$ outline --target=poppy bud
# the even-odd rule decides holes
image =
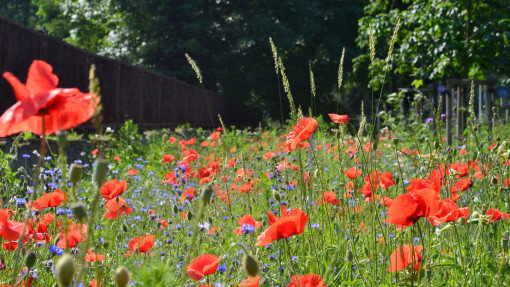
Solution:
[[[280,201],[281,199],[280,193],[276,190],[273,191],[273,196],[276,201]]]
[[[70,167],[70,171],[68,175],[68,179],[74,184],[75,184],[80,180],[83,173],[83,166],[79,164],[73,163]]]
[[[252,277],[256,277],[259,272],[259,267],[260,265],[257,259],[257,258],[250,254],[246,254],[243,258],[243,268],[246,273],[247,274]]]
[[[437,151],[439,149],[440,145],[439,141],[437,141],[434,143],[434,147]]]
[[[187,215],[187,220],[191,221],[193,217],[193,213],[192,212],[188,212]]]
[[[397,146],[399,143],[399,138],[395,137],[395,139],[394,137],[392,141],[395,146]]]
[[[128,227],[125,223],[123,224],[122,225],[122,229],[124,232],[128,232]]]
[[[106,178],[106,175],[109,169],[108,166],[108,162],[106,159],[102,158],[98,158],[95,160],[95,164],[93,168],[93,177],[94,183],[95,181],[98,186],[101,186],[104,182]]]
[[[174,213],[177,214],[179,210],[178,209],[177,205],[174,205],[173,210]]]
[[[427,279],[431,279],[432,275],[432,269],[428,268],[426,270],[426,275]]]
[[[346,256],[349,262],[352,262],[353,260],[353,252],[349,249],[347,250],[347,254]]]
[[[25,265],[28,267],[26,268],[31,268],[35,265],[36,259],[36,254],[32,251],[30,251],[26,254],[25,259]]]
[[[492,177],[491,182],[492,180],[492,184],[496,185],[498,182],[498,178],[496,177]]]
[[[67,131],[60,131],[56,133],[57,137],[57,141],[59,148],[60,152],[63,153],[65,148],[67,144]]]
[[[58,261],[55,267],[55,275],[57,279],[61,282],[62,286],[70,286],[74,276],[74,274],[76,270],[76,266],[74,260],[72,256],[68,254],[64,254]]]
[[[108,248],[109,244],[109,242],[108,241],[104,241],[103,244],[103,246],[106,250]]]
[[[114,276],[116,277],[114,278],[117,285],[117,286],[122,287],[128,286],[127,285],[129,281],[129,272],[127,268],[123,266],[119,266],[116,270]]]
[[[213,192],[212,185],[208,184],[210,185],[208,185],[202,189],[201,198],[203,203],[205,204],[209,204],[211,200],[212,194]]]
[[[461,218],[457,219],[456,224],[462,225],[463,224],[467,221],[466,220],[464,217],[459,217]]]
[[[72,211],[74,217],[81,221],[83,219],[87,216],[86,205],[82,202],[78,202],[71,204],[71,206],[70,207]]]
[[[509,239],[508,237],[504,237],[501,239],[501,243],[504,250],[507,251],[508,249],[508,245]]]

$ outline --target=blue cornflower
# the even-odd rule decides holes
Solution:
[[[58,247],[59,246],[50,245],[48,248],[50,252],[59,256],[63,255],[63,253],[64,253],[62,248]]]
[[[225,272],[226,270],[227,272],[227,266],[223,265],[219,265],[217,269],[217,271],[219,271],[221,273]]]
[[[255,231],[255,227],[253,225],[249,224],[243,224],[241,227],[241,228],[245,234],[251,233]]]

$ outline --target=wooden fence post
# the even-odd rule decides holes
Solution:
[[[464,88],[462,84],[457,84],[457,98],[456,117],[457,121],[456,132],[457,140],[460,142],[464,129],[464,99],[465,97],[464,92]]]
[[[447,142],[447,146],[450,147],[452,144],[451,122],[452,118],[452,97],[448,89],[445,93],[446,118],[446,134],[447,134],[446,138]]]

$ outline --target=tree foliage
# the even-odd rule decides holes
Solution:
[[[371,64],[367,53],[362,54],[355,59],[355,69],[369,76],[371,86],[379,86],[383,80],[379,75],[383,75],[385,66],[381,59],[385,59],[387,51],[387,42],[391,37],[393,27],[399,18],[401,22],[399,37],[388,70],[393,70],[397,76],[394,81],[409,85],[412,79],[433,80],[448,78],[475,78],[484,79],[490,74],[507,75],[510,70],[510,18],[509,14],[510,2],[503,0],[416,0],[391,1],[372,0],[364,9],[364,15],[359,21],[359,35],[356,41],[358,46],[365,51],[369,51],[369,27],[373,29],[376,42],[376,60]]]
[[[284,0],[280,1],[266,0],[229,1],[221,0],[150,0],[142,1],[107,0],[31,0],[38,10],[33,25],[76,46],[107,56],[118,58],[196,84],[194,73],[187,63],[183,53],[188,53],[203,71],[205,88],[215,90],[233,99],[236,104],[232,111],[240,110],[238,117],[252,122],[260,119],[261,111],[275,118],[280,118],[279,89],[268,37],[273,39],[283,60],[296,103],[307,111],[310,104],[309,65],[314,72],[317,88],[317,107],[328,107],[322,112],[334,112],[327,103],[332,103],[335,91],[338,66],[342,48],[346,48],[345,71],[351,71],[350,60],[358,54],[354,40],[357,34],[357,22],[367,1],[315,0]],[[289,109],[284,108],[284,117]],[[284,100],[284,107],[289,104]]]

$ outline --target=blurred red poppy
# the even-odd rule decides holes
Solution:
[[[127,175],[133,176],[138,174],[140,172],[133,167],[131,167],[131,168],[127,173]]]
[[[362,170],[354,167],[353,167],[344,171],[345,174],[348,178],[353,179],[357,178],[358,177],[362,174]]]
[[[313,274],[306,274],[308,275],[300,276],[292,276],[292,282],[287,285],[287,287],[326,287],[327,285],[319,275]]]
[[[286,206],[281,206],[282,216],[277,218],[272,212],[268,211],[267,213],[269,220],[270,226],[257,237],[257,242],[254,246],[264,246],[268,245],[274,241],[283,238],[287,238],[297,234],[301,234],[304,230],[305,225],[309,218],[305,212],[300,209],[292,209],[290,213],[288,213]]]
[[[173,155],[168,154],[164,154],[162,160],[163,163],[168,163],[176,159],[175,158]]]
[[[85,224],[78,224],[71,223],[69,226],[67,236],[66,238],[66,232],[62,232],[59,236],[59,240],[57,244],[58,247],[63,248],[70,248],[75,247],[78,243],[82,241],[86,241],[87,228]]]
[[[10,83],[13,88],[17,102],[6,111],[0,118],[0,137],[5,137],[9,135],[25,131],[29,131],[38,135],[55,133],[61,130],[65,130],[73,128],[90,119],[93,114],[98,103],[95,95],[82,93],[76,88],[57,88],[59,79],[56,75],[52,73],[53,68],[46,62],[39,60],[35,60],[29,68],[26,85],[22,84],[15,76],[8,72],[3,74],[4,78]],[[44,128],[43,125],[43,113],[44,115]]]
[[[8,209],[1,209],[0,212],[0,236],[1,236],[8,241],[13,241],[19,239],[20,236],[23,231],[23,223],[19,222],[8,220],[9,214]]]
[[[242,227],[237,228],[235,231],[236,235],[238,236],[243,233],[244,233],[243,226],[244,225],[250,225],[254,227],[254,230],[258,229],[262,224],[261,222],[255,221],[252,215],[244,215],[246,216],[242,216],[238,221],[238,224]]]
[[[319,198],[318,203],[320,204],[324,204],[329,203],[333,205],[337,205],[341,203],[340,202],[336,197],[336,194],[332,191],[325,191]]]
[[[213,255],[209,254],[204,254],[194,259],[192,263],[187,266],[186,271],[189,277],[194,280],[197,281],[201,280],[205,275],[209,275],[215,273],[218,267],[219,263],[222,259],[222,257],[217,258]]]
[[[85,256],[85,262],[92,262],[101,261],[105,261],[105,256],[103,255],[93,253],[89,248],[87,251],[87,254]]]
[[[402,270],[408,267],[409,264],[413,264],[413,268],[418,271],[421,262],[421,258],[420,254],[423,249],[423,245],[415,246],[413,251],[412,245],[409,244],[399,247],[393,251],[390,257],[391,263],[388,269],[390,272],[394,272]]]
[[[248,278],[243,280],[238,286],[239,287],[258,287],[260,283],[260,276],[255,276],[257,277],[248,277]]]
[[[181,194],[181,202],[184,202],[186,200],[191,201],[194,197],[194,188],[190,188],[192,187],[188,188]]]
[[[102,197],[106,200],[110,200],[122,194],[127,188],[127,181],[119,181],[118,179],[114,179],[105,183],[101,188],[100,192]]]
[[[328,114],[332,121],[339,124],[349,123],[350,118],[349,117],[348,115],[329,114]]]
[[[294,126],[292,130],[287,137],[285,143],[286,151],[291,151],[297,148],[298,145],[303,141],[307,140],[315,130],[318,125],[317,121],[312,118],[308,117],[300,120],[296,126]]]
[[[105,207],[108,211],[108,212],[104,214],[104,218],[108,219],[113,220],[117,219],[120,215],[124,214],[126,215],[130,214],[133,210],[132,208],[127,206],[125,200],[120,197],[118,197],[108,201],[105,206]]]
[[[509,220],[509,214],[505,213],[502,212],[497,209],[493,209],[491,208],[487,210],[486,215],[486,216],[490,216],[489,221],[491,223],[495,221],[498,221],[502,219]]]
[[[129,250],[132,252],[144,253],[150,250],[154,244],[155,240],[155,235],[145,235],[147,236],[142,236],[136,237],[131,240],[128,245]]]

